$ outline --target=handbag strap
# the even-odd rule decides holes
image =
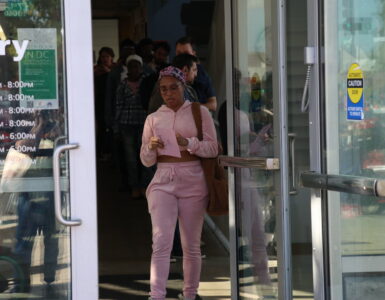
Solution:
[[[198,133],[198,138],[201,142],[203,140],[202,125],[202,119],[201,114],[200,103],[198,102],[193,102],[191,105],[192,112],[195,123]]]

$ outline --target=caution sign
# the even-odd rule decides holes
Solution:
[[[364,120],[364,97],[363,86],[364,82],[363,77],[363,73],[361,68],[358,64],[354,63],[350,66],[347,76],[347,120]]]

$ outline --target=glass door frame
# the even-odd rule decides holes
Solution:
[[[324,173],[326,169],[324,163],[325,162],[323,148],[325,144],[325,132],[324,107],[321,100],[324,99],[324,93],[322,89],[324,82],[323,61],[324,63],[322,22],[323,14],[323,1],[307,0],[307,9],[308,19],[307,32],[308,41],[307,46],[312,48],[314,57],[314,64],[312,64],[311,79],[309,83],[309,138],[310,160],[310,171],[318,173]],[[324,200],[327,192],[317,189],[311,189],[311,215],[312,237],[313,271],[314,300],[320,300],[329,299],[330,297],[327,287],[331,285],[329,283],[328,260],[328,233],[327,220],[325,214],[327,204]]]
[[[291,262],[290,219],[289,194],[289,181],[288,128],[287,90],[286,86],[287,82],[286,67],[286,10],[285,1],[281,0],[277,0],[272,4],[273,18],[272,32],[271,36],[274,40],[272,57],[277,57],[273,61],[273,77],[274,105],[277,116],[274,122],[274,132],[278,133],[275,137],[274,151],[280,162],[280,170],[276,172],[276,182],[281,183],[276,187],[280,194],[277,197],[277,231],[276,231],[278,251],[278,279],[279,299],[283,299],[288,300],[292,298],[291,271],[292,273]],[[238,34],[233,26],[236,7],[236,1],[232,0],[225,0],[225,9],[226,63],[227,69],[226,76],[228,155],[234,157],[234,122],[233,77],[235,49],[234,44],[234,35]],[[238,250],[237,241],[235,187],[235,175],[234,168],[229,168],[229,219],[230,241],[231,295],[232,300],[238,299],[239,291],[239,282],[237,264],[237,256]]]
[[[98,299],[98,279],[97,228],[95,146],[94,135],[93,78],[91,14],[91,1],[63,1],[65,18],[64,29],[66,72],[68,111],[69,143],[79,143],[79,149],[69,151],[70,163],[70,185],[71,215],[73,219],[79,218],[83,224],[71,228],[71,267],[72,299],[77,300]]]

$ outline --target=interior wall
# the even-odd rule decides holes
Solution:
[[[145,4],[143,1],[143,4],[135,9],[128,12],[127,15],[123,17],[119,17],[119,37],[120,41],[129,38],[135,42],[139,42],[142,38],[146,37],[147,23],[147,18]]]
[[[115,60],[117,59],[119,52],[119,40],[118,23],[118,19],[94,19],[92,22],[93,37],[93,41],[94,63],[95,65],[99,50],[103,47],[107,46],[112,48],[115,54]]]
[[[181,9],[183,4],[189,2],[189,0],[174,0],[164,1],[163,5],[160,0],[147,0],[147,29],[148,37],[154,40],[167,40],[171,45],[170,62],[175,55],[175,44],[177,40],[181,37],[186,35],[185,27],[181,21]]]
[[[112,29],[114,37],[117,29],[118,39],[118,44],[123,40],[128,38],[136,42],[147,36],[147,15],[146,0],[111,0],[107,1],[101,0],[92,0],[92,15],[93,21],[100,22],[108,22],[115,19],[117,22],[116,27]],[[101,35],[99,31],[106,32],[112,27],[107,26],[105,27],[101,26],[93,29],[93,37],[99,40]],[[110,37],[107,33],[104,37],[105,42],[101,43],[104,46],[112,46],[108,45]],[[116,45],[112,45],[117,59],[119,55],[118,46],[115,50]]]

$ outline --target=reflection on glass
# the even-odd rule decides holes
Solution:
[[[270,25],[272,14],[269,1],[255,0],[238,1],[236,5],[236,31],[234,35],[237,39],[235,45],[236,52],[234,78],[235,155],[243,157],[274,157],[273,140],[273,118],[272,79]],[[273,173],[254,169],[244,169],[236,169],[236,195],[237,217],[239,295],[239,299],[260,299],[264,297],[271,299],[277,299],[278,293],[277,254],[275,236],[275,197]]]
[[[328,173],[341,174],[381,178],[385,177],[385,124],[383,115],[385,111],[385,88],[383,72],[385,64],[385,7],[383,1],[374,1],[366,2],[354,0],[326,1],[325,18],[325,66],[326,114]],[[372,298],[362,294],[368,288],[377,291],[384,289],[377,283],[380,277],[382,282],[385,270],[383,260],[385,253],[385,245],[383,237],[384,214],[385,208],[383,199],[342,193],[329,193],[331,215],[330,224],[335,229],[330,238],[334,246],[331,250],[331,260],[337,262],[331,268],[334,281],[343,282],[344,289],[338,296],[342,294],[345,299],[383,299],[383,294],[372,293]],[[348,79],[351,74],[349,70],[353,64],[357,64],[354,70],[363,72],[363,96],[360,101],[363,115],[362,120],[353,120],[348,113],[353,105],[348,92]],[[347,295],[352,289],[357,290],[356,296]],[[353,273],[362,273],[353,280]],[[367,262],[368,258],[373,260],[372,267]],[[373,277],[374,272],[379,272]]]
[[[385,9],[384,4],[378,1],[367,5],[360,1],[344,1],[340,0],[337,5],[338,11],[338,30],[334,29],[336,33],[329,36],[331,45],[337,45],[336,49],[331,48],[329,54],[337,57],[337,73],[327,77],[326,85],[336,90],[339,96],[327,99],[326,103],[330,103],[330,109],[338,107],[338,119],[335,114],[328,116],[331,122],[327,122],[330,139],[337,139],[337,149],[331,143],[328,149],[330,153],[338,150],[339,158],[337,168],[330,163],[329,168],[341,174],[379,178],[385,176],[385,124],[382,115],[385,110],[384,100],[385,96],[383,70],[385,63],[383,38],[385,33],[384,21]],[[385,209],[382,199],[346,194],[341,194],[341,220],[348,218],[359,218],[364,215],[373,220],[374,215],[380,215]],[[349,69],[353,63],[357,63],[364,76],[363,100],[364,104],[364,119],[360,121],[352,121],[347,114],[348,107],[347,78]],[[343,246],[343,254],[385,254],[385,249],[380,247],[370,250],[365,243],[357,243],[353,251],[351,246]],[[357,233],[368,226],[367,221],[362,221],[359,231],[353,230]],[[342,227],[344,231],[351,232],[352,228]],[[377,227],[372,227],[371,231],[382,230]]]
[[[62,3],[58,0],[45,1],[41,0],[3,1],[0,7],[0,176],[0,298],[9,299],[17,298],[30,299],[70,299],[70,272],[69,231],[56,222],[54,211],[52,170],[52,158],[54,146],[63,141],[62,137],[66,135],[65,95],[62,29]],[[63,200],[68,194],[67,166],[66,157],[62,156],[62,194]]]

